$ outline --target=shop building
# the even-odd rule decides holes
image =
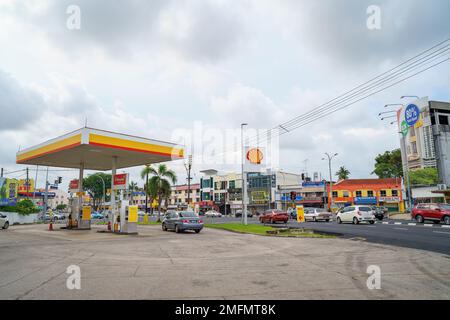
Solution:
[[[348,179],[339,181],[335,184],[333,184],[332,191],[333,203],[339,207],[342,207],[352,205],[376,205],[388,207],[389,211],[404,212],[404,205],[402,195],[402,178],[386,178],[384,179]],[[330,189],[328,186],[327,191],[329,197],[330,195]]]

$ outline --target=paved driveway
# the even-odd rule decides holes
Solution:
[[[338,299],[450,299],[450,257],[437,253],[344,239],[313,239],[279,238],[237,234],[219,230],[205,229],[199,234],[190,233],[180,234],[161,231],[159,226],[139,226],[140,236],[122,236],[85,231],[60,231],[48,232],[45,225],[13,226],[8,230],[0,232],[0,299]],[[68,265],[78,265],[81,270],[81,290],[67,290],[66,285]],[[368,275],[366,271],[369,265],[378,265],[381,269],[381,290],[369,290],[366,285]]]

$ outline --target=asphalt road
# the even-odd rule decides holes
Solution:
[[[450,228],[443,227],[440,225],[427,224],[407,225],[413,221],[383,220],[390,224],[383,224],[379,222],[373,225],[365,224],[354,225],[352,224],[338,224],[334,221],[330,222],[313,222],[299,223],[294,220],[290,220],[287,226],[294,227],[303,227],[326,232],[338,233],[347,238],[375,243],[392,245],[401,247],[418,249],[431,251],[450,255]],[[238,222],[242,220],[238,218],[222,217],[224,218],[206,218],[204,223],[215,223]],[[259,223],[256,218],[248,218],[249,223]],[[403,224],[394,224],[394,222],[401,223]]]

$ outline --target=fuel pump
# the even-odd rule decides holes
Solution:
[[[121,200],[119,212],[120,222],[120,233],[131,234],[137,234],[138,211],[138,207],[135,205],[129,205],[129,200]]]

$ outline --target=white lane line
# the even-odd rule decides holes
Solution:
[[[425,227],[433,227],[433,225],[431,224],[424,224]]]
[[[450,232],[434,231],[432,232],[436,233],[445,234],[450,234]]]
[[[389,222],[382,222],[382,224],[389,224]]]
[[[399,222],[395,222],[394,224],[397,225],[401,225],[403,223]]]
[[[416,223],[408,223],[408,225],[412,226],[416,226]]]
[[[443,225],[440,227],[445,228],[450,228],[450,225]]]
[[[406,228],[400,228],[396,227],[393,229],[400,230],[409,230]]]

